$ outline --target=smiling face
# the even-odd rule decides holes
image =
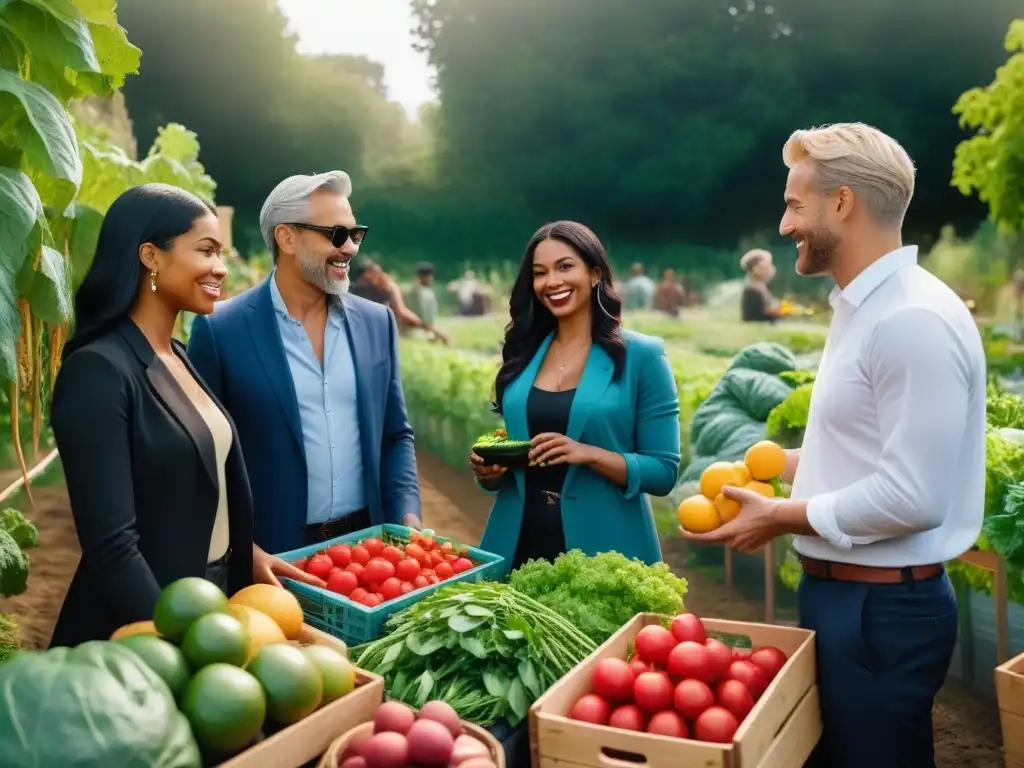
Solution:
[[[172,240],[169,250],[161,250],[151,243],[144,244],[140,250],[140,257],[148,273],[143,276],[142,291],[151,291],[151,272],[156,271],[156,296],[176,311],[190,311],[197,314],[207,315],[213,312],[215,302],[219,299],[222,281],[228,272],[222,257],[223,248],[219,221],[212,212],[196,219],[189,231]]]
[[[589,309],[594,284],[602,277],[599,269],[589,267],[580,255],[570,246],[558,240],[548,239],[538,243],[533,256],[533,289],[539,301],[559,320]]]
[[[348,291],[350,264],[360,248],[349,238],[339,248],[335,248],[328,236],[320,232],[294,227],[287,227],[287,233],[278,240],[282,253],[292,253],[295,267],[305,281],[329,295],[342,295]],[[328,189],[320,189],[312,194],[308,200],[308,216],[304,223],[322,227],[354,227],[357,223],[348,199]]]
[[[834,265],[837,250],[843,241],[837,230],[841,224],[835,216],[837,194],[827,194],[821,191],[816,180],[816,169],[811,161],[805,160],[793,165],[789,172],[785,193],[786,210],[780,223],[780,234],[793,239],[797,245],[796,272],[803,276],[818,276],[830,273]]]

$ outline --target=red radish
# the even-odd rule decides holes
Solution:
[[[680,715],[675,712],[670,710],[666,710],[655,714],[650,720],[646,729],[648,733],[677,738],[689,738],[689,729],[686,723]]]
[[[636,676],[645,672],[652,671],[654,670],[638,658],[634,658],[628,664]]]
[[[409,558],[404,558],[395,565],[395,576],[401,580],[410,582],[418,576],[420,572],[420,565],[415,559]]]
[[[451,758],[451,765],[458,766],[468,760],[474,758],[482,758],[490,760],[491,756],[490,752],[487,746],[475,738],[467,734],[462,734],[455,740]]]
[[[694,720],[707,709],[715,704],[715,698],[714,694],[708,685],[700,680],[688,679],[680,682],[674,690],[673,701],[674,708],[690,721]]]
[[[671,632],[677,641],[691,641],[699,643],[704,643],[707,639],[705,628],[702,622],[695,614],[689,613],[684,613],[675,617],[671,624]]]
[[[416,714],[411,708],[401,702],[389,701],[381,704],[374,713],[373,721],[374,725],[374,733],[387,732],[395,732],[405,735],[416,720]]]
[[[372,736],[362,748],[362,752],[367,768],[404,768],[408,763],[408,745],[405,735],[393,732],[383,732]]]
[[[715,680],[719,680],[725,677],[727,670],[733,660],[731,649],[723,643],[718,640],[713,638],[708,638],[705,643],[708,659],[715,672]]]
[[[765,674],[769,682],[774,679],[785,664],[787,660],[785,653],[776,647],[766,646],[754,650],[750,655],[749,660],[760,668]]]
[[[755,704],[755,700],[752,694],[742,682],[730,679],[722,682],[717,686],[715,698],[718,704],[730,712],[741,722],[753,708]]]
[[[371,557],[376,557],[380,556],[384,548],[384,542],[377,538],[369,538],[361,542],[361,546],[365,548]]]
[[[438,700],[434,700],[425,703],[419,713],[419,719],[429,719],[444,725],[452,735],[453,739],[456,738],[462,734],[461,723],[458,715],[452,706],[443,701]]]
[[[657,665],[664,665],[670,653],[676,644],[676,640],[668,630],[658,625],[650,625],[641,629],[635,640],[636,655],[644,662]]]
[[[640,708],[632,704],[625,704],[614,709],[609,716],[608,724],[610,727],[633,731],[644,731],[646,724],[646,718]]]
[[[351,548],[345,544],[334,544],[326,550],[326,555],[331,559],[335,566],[341,568],[345,568],[351,561]]]
[[[595,694],[585,694],[573,706],[568,715],[569,719],[601,725],[607,725],[610,713],[610,706],[604,699]]]
[[[663,672],[647,672],[638,676],[634,683],[634,699],[637,705],[646,712],[651,713],[658,712],[671,706],[673,695],[673,687],[668,675]]]
[[[768,680],[765,674],[757,665],[750,661],[734,661],[730,666],[727,672],[728,679],[737,680],[746,686],[756,701],[768,686]]]
[[[420,717],[411,727],[406,736],[408,743],[408,759],[410,763],[428,766],[447,766],[450,760],[454,745],[454,737],[446,726],[435,720]]]
[[[603,659],[596,664],[592,681],[592,690],[610,702],[629,702],[633,697],[635,675],[627,662],[621,659],[612,657]]]
[[[717,743],[731,743],[739,724],[735,716],[723,707],[713,706],[701,714],[697,719],[694,726],[695,735],[698,740]]]
[[[371,555],[364,545],[357,545],[351,549],[351,560],[353,563],[357,563],[361,565],[365,565],[369,562]]]
[[[673,648],[668,658],[667,670],[674,679],[680,680],[690,678],[701,680],[709,684],[714,683],[718,675],[706,646],[692,641],[683,641]]]

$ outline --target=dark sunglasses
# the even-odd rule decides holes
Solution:
[[[365,225],[358,225],[350,228],[343,226],[328,227],[299,223],[291,223],[288,225],[301,229],[318,232],[331,241],[332,245],[336,248],[342,247],[348,239],[351,239],[354,245],[360,245],[364,239],[369,227]]]

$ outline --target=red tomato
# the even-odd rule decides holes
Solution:
[[[361,545],[367,550],[371,557],[379,557],[384,549],[384,543],[378,538],[369,538],[361,542]]]
[[[646,712],[653,713],[666,709],[671,706],[673,697],[673,687],[668,675],[663,672],[647,672],[636,677],[634,684],[634,699],[637,705]]]
[[[349,571],[335,567],[327,581],[327,589],[336,593],[348,596],[358,587],[358,577]]]
[[[345,544],[335,544],[327,549],[326,554],[333,561],[334,565],[340,568],[345,568],[351,561],[351,548]]]
[[[667,710],[655,714],[651,719],[647,727],[648,733],[678,738],[689,738],[689,729],[685,721],[675,711]]]
[[[454,549],[454,544],[450,541],[446,541],[440,544],[439,548],[444,554],[448,554],[453,553]]]
[[[373,557],[365,566],[364,573],[366,578],[373,582],[382,582],[395,575],[395,566],[388,561],[381,557]]]
[[[636,655],[644,662],[657,665],[664,665],[671,651],[676,645],[676,641],[671,632],[658,625],[650,625],[641,629],[635,640]]]
[[[723,643],[713,638],[708,638],[705,644],[708,658],[715,672],[715,679],[719,680],[724,678],[729,666],[733,660],[731,649]]]
[[[625,704],[614,709],[609,716],[608,724],[610,727],[633,731],[644,731],[646,724],[646,718],[642,711],[635,705],[631,704]]]
[[[653,669],[638,658],[634,658],[628,663],[635,676],[649,671],[653,671]]]
[[[306,572],[323,580],[327,579],[331,571],[335,567],[332,561],[326,554],[317,554],[312,557],[307,565]]]
[[[383,548],[380,556],[394,565],[397,565],[403,558],[403,553],[398,547],[392,546],[387,546]]]
[[[405,557],[414,559],[419,563],[421,567],[429,567],[429,559],[426,552],[419,544],[411,543],[405,547]]]
[[[406,581],[412,581],[420,572],[420,565],[415,559],[409,558],[404,558],[395,565],[395,576],[401,580]]]
[[[752,653],[752,649],[740,648],[735,647],[731,649],[732,653],[732,661],[744,660],[748,660]]]
[[[454,568],[447,562],[442,561],[435,566],[434,571],[440,580],[444,580],[450,578],[454,575]]]
[[[385,601],[398,598],[401,594],[402,581],[394,577],[386,579],[381,585],[380,589],[374,591],[379,591]]]
[[[361,603],[364,597],[369,594],[365,588],[361,587],[357,587],[350,593],[349,598],[354,602]]]
[[[676,710],[689,720],[694,720],[707,709],[715,704],[715,696],[709,686],[700,680],[687,679],[680,682],[675,688],[673,698],[673,704]]]
[[[428,580],[426,576],[419,574],[414,578],[412,582],[415,589],[419,589],[428,586],[430,582]]]
[[[742,721],[755,705],[754,697],[743,683],[737,680],[729,679],[720,683],[716,690],[716,700],[719,705],[734,715],[738,721]]]
[[[297,560],[292,563],[293,565],[301,570],[305,571],[310,558],[308,557],[304,557]]]
[[[600,660],[595,666],[591,685],[595,693],[601,696],[610,702],[629,702],[633,696],[634,684],[636,677],[629,664],[622,659],[611,657]]]
[[[351,549],[351,561],[363,565],[367,564],[369,562],[371,555],[364,545],[357,545]]]
[[[419,543],[422,548],[428,552],[436,548],[437,545],[435,541],[430,535],[424,535],[419,538]]]
[[[429,584],[436,584],[439,580],[435,571],[428,568],[426,568],[421,571],[421,576],[425,577]]]
[[[401,581],[400,595],[404,595],[414,591],[415,587],[413,584],[407,581]]]
[[[467,571],[473,568],[474,566],[473,562],[467,558],[463,557],[458,557],[453,564],[453,569],[456,574]]]
[[[750,661],[734,661],[730,666],[727,672],[728,679],[738,680],[746,686],[756,701],[768,686],[768,680],[765,674],[757,665]]]
[[[376,581],[371,581],[367,583],[367,590],[371,593],[376,593],[380,592],[381,583]],[[364,572],[364,578],[365,576],[365,570]]]
[[[369,592],[363,596],[360,602],[367,607],[376,607],[381,603],[381,599],[378,594],[370,593]]]
[[[694,728],[696,740],[718,743],[731,743],[739,724],[735,716],[731,712],[721,707],[715,706],[708,709],[697,718]]]
[[[570,719],[601,725],[607,724],[610,712],[610,705],[596,694],[585,694],[573,706],[568,715]]]
[[[713,684],[719,675],[706,646],[692,641],[684,641],[675,646],[671,651],[668,658],[667,668],[669,673],[674,679],[681,680],[689,678],[700,680],[708,684]]]
[[[459,556],[453,553],[446,553],[444,556],[446,562],[451,563],[456,562],[459,558]]]
[[[352,562],[344,569],[354,574],[361,579],[363,570],[364,570],[364,565],[360,564],[361,563]]]
[[[769,682],[774,679],[785,664],[787,660],[785,653],[776,647],[768,646],[755,649],[748,659],[760,668],[765,674]]]
[[[441,552],[435,550],[428,552],[428,556],[430,563],[430,567],[434,568],[445,561],[444,556]]]
[[[671,624],[671,632],[678,642],[686,641],[691,641],[703,644],[707,639],[705,629],[701,620],[694,613],[684,613],[675,617]]]

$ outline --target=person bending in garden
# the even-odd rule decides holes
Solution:
[[[531,440],[530,458],[537,466],[511,471],[487,464],[473,452],[469,462],[482,488],[497,493],[480,547],[503,556],[512,569],[531,558],[553,558],[570,548],[590,554],[614,550],[652,564],[662,558],[647,494],[665,496],[673,489],[680,461],[679,404],[674,378],[660,340],[622,329],[620,321],[621,301],[612,289],[612,274],[605,250],[595,234],[581,224],[563,221],[542,226],[529,242],[510,296],[511,321],[505,333],[502,364],[495,381],[494,409],[503,416],[510,440]]]
[[[407,417],[399,370],[396,318],[387,307],[348,293],[350,264],[369,228],[357,223],[350,204],[351,182],[346,173],[335,171],[314,176],[296,175],[281,182],[270,194],[260,213],[260,228],[274,263],[273,273],[261,284],[220,304],[210,318],[196,318],[187,349],[197,370],[235,419],[253,490],[255,541],[267,551],[279,553],[387,522],[419,526],[420,497],[412,430]]]
[[[75,299],[75,331],[65,348],[53,398],[51,422],[63,467],[82,556],[62,607],[50,646],[73,646],[89,640],[106,639],[122,625],[150,619],[162,588],[182,577],[207,577],[229,594],[255,581],[276,583],[278,575],[323,584],[253,545],[251,496],[236,429],[213,393],[204,385],[171,333],[181,311],[203,314],[211,312],[227,271],[223,263],[220,226],[213,207],[184,190],[164,184],[145,184],[128,190],[112,204],[103,221],[94,258]]]
[[[834,313],[814,388],[803,445],[788,455],[786,473],[793,481],[791,499],[770,499],[745,491],[726,488],[726,495],[742,504],[741,514],[712,533],[685,536],[696,541],[719,542],[743,552],[754,552],[781,535],[793,534],[804,572],[798,595],[801,625],[815,631],[824,733],[811,764],[831,768],[932,768],[934,761],[931,709],[949,668],[957,637],[957,604],[943,563],[957,558],[973,546],[981,530],[985,489],[986,369],[980,334],[966,306],[949,287],[917,264],[917,247],[902,245],[901,228],[914,188],[914,165],[902,147],[888,135],[859,123],[794,132],[782,151],[789,173],[780,233],[797,241],[797,272],[803,276],[829,275],[837,283],[830,299]]]

